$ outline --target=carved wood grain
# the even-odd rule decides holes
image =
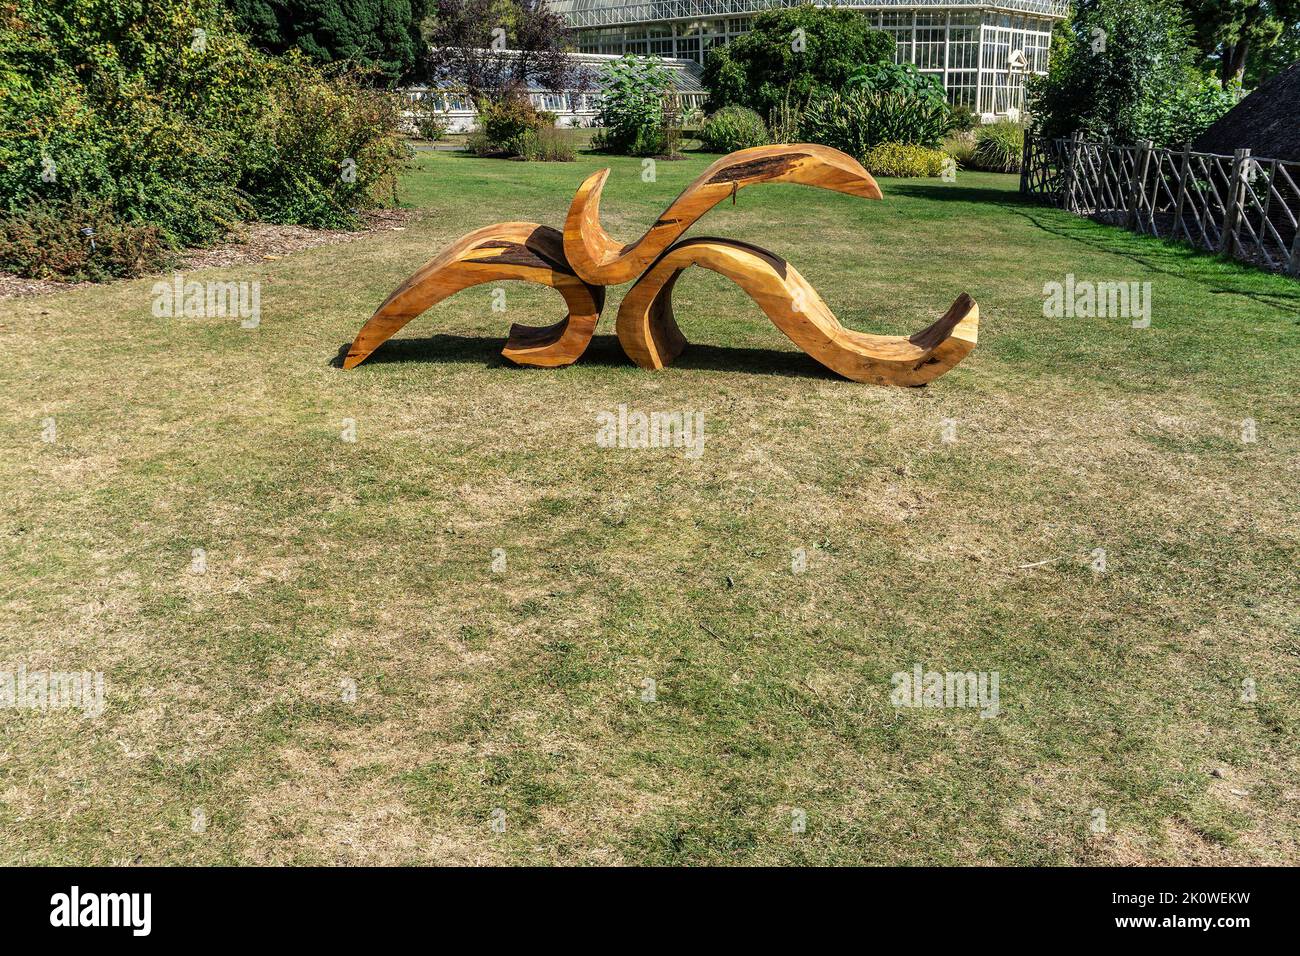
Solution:
[[[636,283],[622,300],[617,319],[617,334],[624,351],[639,367],[659,370],[672,362],[688,344],[676,323],[671,303],[672,289],[683,270],[695,264],[724,275],[740,286],[796,345],[826,367],[851,380],[884,385],[912,386],[932,382],[965,358],[977,345],[979,313],[977,304],[964,292],[937,322],[911,336],[872,335],[844,328],[812,287],[793,266],[767,250],[745,243],[708,236],[683,240],[667,250]]]
[[[604,288],[590,286],[577,277],[565,259],[561,232],[532,222],[505,222],[487,226],[468,234],[430,261],[395,290],[359,331],[342,365],[346,370],[356,367],[413,318],[455,293],[477,285],[517,279],[551,287],[561,294],[568,308],[568,315],[555,324],[541,327],[513,324],[501,355],[520,365],[551,367],[569,365],[582,355],[591,339],[604,302]]]
[[[611,170],[605,169],[594,173],[583,182],[571,204],[564,227],[564,243],[567,259],[577,275],[592,284],[613,285],[633,280],[707,211],[745,186],[763,183],[792,183],[815,186],[870,199],[882,199],[880,188],[870,173],[846,153],[813,143],[756,147],[734,152],[714,162],[676,198],[647,232],[634,243],[622,244],[606,233],[599,221],[601,195]]]

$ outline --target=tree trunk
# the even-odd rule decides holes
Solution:
[[[1243,82],[1249,45],[1249,40],[1243,37],[1235,43],[1225,48],[1221,64],[1221,79],[1225,85],[1232,82],[1239,84]]]

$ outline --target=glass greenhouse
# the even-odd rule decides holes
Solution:
[[[1046,71],[1050,31],[1067,14],[1068,0],[952,0],[928,3],[923,0],[847,0],[839,6],[861,10],[876,27],[894,34],[897,62],[909,62],[942,80],[951,103],[965,105],[988,118],[1017,113],[1022,107],[1025,76]],[[607,54],[652,54],[702,63],[705,52],[750,30],[754,15],[765,10],[797,5],[804,0],[550,0],[551,9],[565,16],[573,27],[580,52]]]

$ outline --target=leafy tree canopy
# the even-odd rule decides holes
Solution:
[[[1295,42],[1297,24],[1300,20],[1300,0],[1181,0],[1194,28],[1195,41],[1205,63],[1216,68],[1221,81],[1241,83],[1245,80],[1248,66],[1255,66],[1256,80],[1266,78],[1271,73],[1260,75],[1259,66],[1273,66],[1272,73],[1290,63],[1300,51],[1291,45],[1292,59],[1275,62],[1267,55],[1282,45]]]
[[[1257,45],[1252,47],[1248,56],[1247,67],[1244,84],[1251,88],[1300,61],[1300,18],[1285,27],[1279,40],[1275,45],[1262,48]]]
[[[239,24],[257,46],[274,53],[283,53],[296,48],[320,64],[347,61],[375,69],[386,80],[394,82],[411,74],[423,58],[419,25],[426,13],[426,0],[227,0]]]
[[[529,0],[430,0],[430,10],[422,25],[422,33],[429,47],[427,71],[431,78],[454,83],[477,97],[502,102],[531,80],[551,90],[582,89],[586,84],[568,53],[571,46],[564,19],[543,4]]]
[[[1030,109],[1043,135],[1065,136],[1078,131],[1091,138],[1109,138],[1126,143],[1148,138],[1160,145],[1183,145],[1229,109],[1236,100],[1233,91],[1213,82],[1195,68],[1197,57],[1189,25],[1177,0],[1096,0],[1075,11],[1054,37],[1048,75],[1029,80]]]
[[[895,45],[891,35],[871,28],[867,20],[858,12],[807,5],[765,12],[756,16],[753,30],[730,43],[710,50],[704,66],[704,82],[710,93],[709,108],[715,110],[732,103],[747,106],[766,116],[776,106],[789,100],[802,106],[819,90],[842,88],[858,70],[872,65],[892,63]]]

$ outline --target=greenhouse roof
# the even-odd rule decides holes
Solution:
[[[703,94],[708,92],[701,82],[700,66],[693,60],[661,58],[661,64],[667,69],[675,94]],[[576,67],[576,75],[571,86],[576,89],[597,90],[602,67],[611,61],[621,59],[618,55],[584,53],[568,54]],[[443,78],[428,85],[418,84],[407,88],[411,90],[423,90],[431,86],[436,89],[453,90],[462,88],[462,84],[451,78]],[[529,93],[552,92],[546,84],[536,77],[530,76],[524,86]],[[506,50],[500,53],[506,56],[512,55],[514,51]]]
[[[586,27],[753,14],[767,10],[800,5],[807,0],[549,0],[549,8],[564,16],[573,27]],[[984,9],[1013,14],[1031,14],[1061,19],[1068,13],[1068,0],[847,0],[842,6],[872,10],[895,9]]]

